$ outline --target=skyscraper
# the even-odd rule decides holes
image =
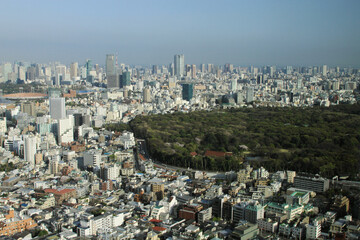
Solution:
[[[49,102],[50,108],[50,115],[52,119],[65,119],[66,117],[65,100],[64,98],[50,98]]]
[[[246,102],[249,103],[254,101],[254,88],[252,87],[247,87],[246,92]]]
[[[327,75],[327,65],[323,65],[322,67],[321,65],[321,71],[322,75]]]
[[[74,124],[74,117],[73,115],[69,115],[68,118],[58,119],[58,124],[57,128],[58,132],[57,131],[58,137],[58,144],[64,143],[68,143],[74,141],[74,134],[73,130]]]
[[[190,101],[192,99],[193,95],[193,84],[189,83],[184,83],[186,84],[182,84],[182,98],[185,100]]]
[[[237,79],[232,79],[231,82],[230,87],[232,92],[235,92],[237,89]]]
[[[111,75],[107,76],[107,88],[119,88],[120,86],[119,75],[117,74],[113,75]]]
[[[205,64],[201,64],[200,67],[202,73],[205,73]]]
[[[71,62],[70,69],[70,77],[72,80],[77,77],[78,73],[78,64],[77,62],[73,62],[72,64]]]
[[[91,60],[87,59],[86,62],[85,66],[86,70],[86,76],[87,78],[90,74],[91,69],[92,71],[92,67]]]
[[[150,89],[151,88],[148,87],[144,88],[143,93],[143,102],[148,103],[152,102],[151,101],[151,94]]]
[[[107,77],[113,75],[115,75],[115,56],[112,54],[107,54],[106,57],[106,75]]]
[[[196,78],[196,65],[194,64],[192,65],[191,66],[191,70],[192,78]]]
[[[174,58],[174,74],[178,77],[182,77],[184,74],[185,68],[184,55],[182,54],[180,55],[175,55]]]
[[[35,165],[35,161],[36,147],[36,138],[32,136],[25,136],[24,143],[24,160],[25,160],[31,164],[31,165]]]
[[[130,81],[130,72],[128,71],[124,72],[123,72],[121,76],[120,87],[120,88],[124,88],[126,86],[130,86],[131,82]]]

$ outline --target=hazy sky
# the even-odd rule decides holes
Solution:
[[[177,53],[185,54],[185,64],[211,63],[218,64],[231,63],[238,65],[318,65],[323,64],[345,66],[360,66],[360,0],[354,0],[230,0],[129,0],[125,1],[73,0],[2,0],[0,11],[1,30],[0,39],[0,61],[8,61],[21,60],[44,63],[51,61],[60,61],[67,64],[73,61],[84,63],[87,58],[104,66],[106,54],[118,52],[119,62],[130,64],[167,64],[173,61],[173,55]]]

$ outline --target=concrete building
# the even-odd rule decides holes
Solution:
[[[319,176],[318,175],[314,177],[301,176],[297,175],[299,176],[294,177],[294,184],[295,188],[297,188],[311,191],[318,192],[324,192],[328,190],[329,188],[330,181],[328,179],[322,178]]]
[[[65,119],[66,117],[65,99],[66,98],[51,98],[49,99],[50,115],[52,119],[54,119],[58,120],[61,119]]]
[[[321,224],[316,221],[314,221],[313,224],[308,224],[306,228],[306,239],[318,239],[321,235]]]
[[[78,64],[77,62],[73,62],[72,64],[71,62],[70,69],[70,76],[71,80],[74,80],[78,75]]]
[[[34,136],[24,136],[24,159],[28,162],[33,166],[35,165],[35,156],[37,148],[36,139]]]
[[[7,131],[7,125],[6,118],[0,118],[0,133],[6,133]]]
[[[74,141],[74,119],[73,115],[69,115],[68,118],[60,119],[58,121],[57,128],[58,144],[65,143],[69,143]]]
[[[95,167],[94,166],[100,167],[101,161],[101,151],[91,150],[89,151],[84,152],[83,157],[83,167],[91,166]]]
[[[175,55],[174,58],[174,72],[175,76],[179,77],[179,78],[183,76],[185,72],[185,68],[184,55],[182,54],[180,55]]]
[[[257,236],[259,233],[258,225],[245,222],[243,222],[234,229],[230,236],[230,239],[245,240],[251,239]]]

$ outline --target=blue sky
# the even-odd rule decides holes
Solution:
[[[22,60],[36,62],[60,61],[67,64],[73,61],[83,62],[87,59],[92,59],[94,63],[104,64],[106,54],[118,52],[119,62],[130,64],[167,64],[173,61],[173,55],[179,53],[185,54],[185,62],[189,64],[212,63],[217,64],[232,63],[236,65],[318,65],[323,64],[345,66],[360,66],[360,16],[358,12],[360,8],[360,0],[240,0],[184,0],[180,1],[166,0],[116,0],[112,1],[78,0],[5,0],[1,2],[0,17],[2,24],[0,39],[0,61]]]

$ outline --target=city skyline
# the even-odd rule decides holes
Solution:
[[[130,2],[118,1],[107,1],[102,5],[94,1],[59,2],[51,1],[42,1],[30,2],[23,1],[4,1],[0,19],[7,23],[4,27],[4,35],[0,42],[1,61],[11,61],[20,60],[32,62],[48,62],[59,61],[68,64],[75,61],[82,62],[86,59],[90,59],[94,62],[104,64],[106,54],[117,53],[119,62],[134,65],[158,65],[171,63],[173,54],[186,54],[186,63],[192,64],[209,63],[220,65],[227,63],[244,66],[255,65],[326,65],[346,67],[358,67],[360,61],[359,31],[355,31],[360,18],[356,11],[360,5],[359,1],[295,1],[226,1],[220,3],[216,1],[177,2],[157,1],[134,1]]]

